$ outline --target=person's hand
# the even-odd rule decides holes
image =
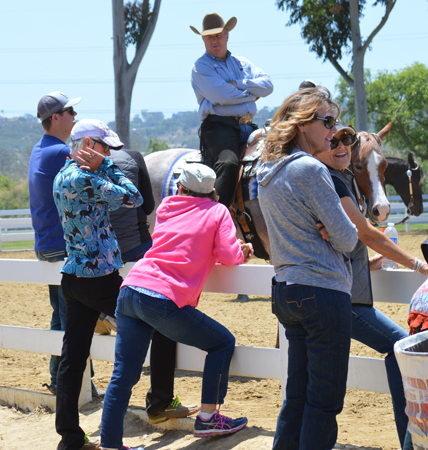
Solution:
[[[236,89],[237,87],[237,82],[234,80],[232,80],[227,83],[232,84]]]
[[[428,264],[425,262],[423,262],[421,267],[419,271],[420,273],[424,275],[428,275]]]
[[[242,241],[239,241],[241,249],[244,255],[244,263],[246,263],[252,258],[254,251],[253,252],[253,247],[251,243],[242,243]]]
[[[319,221],[316,225],[319,229],[320,234],[322,238],[328,242],[330,242],[329,236],[327,231],[323,224],[320,222]]]
[[[378,270],[382,268],[382,261],[385,257],[382,255],[378,253],[377,254],[369,259],[370,272],[371,271],[373,271]]]
[[[104,156],[103,156],[95,151],[93,151],[90,147],[86,147],[86,149],[81,149],[77,152],[76,159],[81,165],[80,167],[85,170],[90,171],[96,171],[104,160]]]

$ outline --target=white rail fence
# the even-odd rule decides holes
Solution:
[[[0,251],[2,251],[2,242],[26,241],[30,241],[34,240],[34,232],[30,217],[20,217],[30,215],[30,209],[21,209],[19,210],[6,210],[0,211]],[[392,222],[397,223],[406,217],[406,207],[399,196],[388,196],[388,200],[391,205],[391,213],[388,220]],[[423,224],[428,223],[428,196],[424,194],[423,199],[427,201],[423,203],[425,213],[418,217],[412,216],[410,218],[406,223],[406,231],[410,231],[411,224]],[[14,218],[3,218],[6,216],[19,216]]]
[[[231,375],[259,378],[273,378],[281,380],[283,397],[287,372],[287,343],[282,326],[280,326],[280,349],[236,346],[230,370]],[[274,275],[273,267],[268,265],[244,265],[231,268],[216,265],[204,288],[205,292],[229,293],[270,296],[271,277]],[[63,332],[2,325],[0,325],[0,348],[19,350],[48,354],[60,355],[62,344]],[[382,271],[373,272],[372,285],[375,302],[408,303],[413,293],[425,279],[423,275],[408,270]],[[22,260],[0,259],[0,281],[18,283],[60,284],[62,262],[50,263],[33,260]],[[350,356],[348,387],[361,390],[389,393],[384,363],[383,359]],[[33,408],[40,404],[55,408],[54,397],[48,394],[32,393],[0,386],[0,400],[26,408]],[[177,348],[177,369],[202,371],[205,353],[195,348],[179,344]],[[92,359],[114,361],[114,352],[115,336],[94,336],[90,354]],[[89,367],[86,368],[80,401],[80,406],[91,400]],[[129,262],[121,272],[124,277],[133,265]],[[149,355],[145,361],[148,365]],[[277,330],[270,330],[273,334]]]
[[[20,217],[30,215],[30,209],[17,209],[15,210],[4,210],[0,211],[0,252],[2,249],[2,243],[5,242],[30,241],[34,240],[34,231],[32,227],[31,217]],[[12,218],[3,218],[6,216],[19,216]]]

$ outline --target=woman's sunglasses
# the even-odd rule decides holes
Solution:
[[[103,146],[104,148],[104,153],[107,154],[110,150],[111,147],[103,142],[93,139],[91,140],[95,143],[97,143]],[[93,149],[95,145],[96,144],[94,144]]]
[[[321,117],[316,116],[315,119],[323,120],[325,122],[324,124],[327,129],[332,129],[336,124],[337,123],[336,118],[331,116]]]
[[[355,143],[357,139],[357,135],[344,135],[339,138],[332,138],[330,142],[330,147],[332,150],[337,148],[340,141],[345,146],[351,146]]]

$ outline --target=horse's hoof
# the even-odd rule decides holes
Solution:
[[[246,302],[250,301],[250,299],[248,295],[246,294],[238,294],[237,299],[237,300],[241,301]]]

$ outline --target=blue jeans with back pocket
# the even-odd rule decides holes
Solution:
[[[350,296],[343,292],[312,286],[294,284],[288,285],[284,282],[278,283],[274,281],[272,288],[272,310],[286,330],[286,336],[289,342],[288,357],[288,376],[286,388],[286,397],[279,415],[273,446],[273,450],[330,450],[335,446],[337,435],[337,426],[336,417],[342,410],[346,387],[351,334],[351,303]]]
[[[235,338],[223,325],[191,306],[178,307],[172,300],[152,297],[128,287],[123,287],[118,298],[116,313],[117,325],[114,371],[105,395],[101,427],[101,446],[108,448],[122,448],[123,423],[133,386],[138,382],[154,329],[174,341],[198,348],[207,352],[203,374],[201,403],[212,404],[222,404],[227,392],[229,368],[235,345]]]

